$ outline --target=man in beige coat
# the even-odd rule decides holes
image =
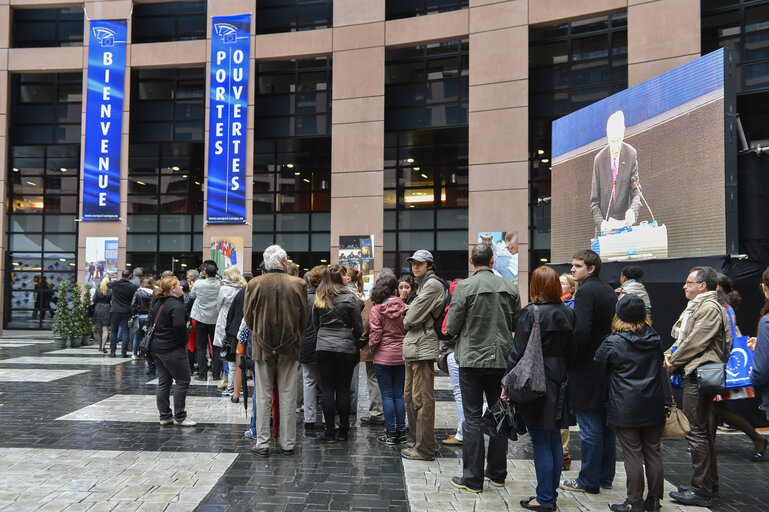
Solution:
[[[271,402],[273,394],[273,381],[277,382],[279,399],[281,452],[285,455],[293,455],[296,438],[296,403],[301,335],[308,317],[307,287],[304,280],[287,274],[288,264],[286,251],[274,244],[264,251],[265,273],[252,279],[249,283],[245,294],[244,309],[244,320],[253,332],[252,347],[252,358],[255,364],[256,390],[257,399],[256,408],[259,412],[256,423],[257,441],[252,450],[259,457],[268,457],[271,437],[270,418]]]
[[[672,329],[672,335],[677,341],[665,354],[665,365],[669,373],[681,368],[684,375],[682,384],[683,410],[690,424],[690,431],[686,438],[691,450],[692,462],[692,473],[690,486],[680,486],[678,492],[670,492],[671,499],[686,505],[710,507],[719,487],[714,435],[709,425],[710,408],[714,395],[702,393],[698,387],[696,369],[705,363],[726,362],[731,346],[731,330],[726,328],[728,321],[725,310],[716,299],[716,290],[718,282],[717,272],[712,267],[695,267],[690,272],[683,286],[689,304]],[[722,336],[727,336],[725,355],[722,346]]]

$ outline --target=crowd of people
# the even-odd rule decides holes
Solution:
[[[752,461],[762,460],[767,442],[744,418],[726,407],[726,401],[754,396],[769,386],[769,268],[763,273],[761,287],[766,300],[756,337],[747,342],[756,353],[751,378],[755,386],[714,394],[699,386],[696,370],[704,364],[726,362],[734,336],[740,336],[734,313],[741,300],[729,278],[709,267],[693,267],[682,286],[688,303],[672,330],[673,346],[663,351],[663,339],[652,326],[652,302],[642,282],[643,270],[637,266],[625,266],[617,290],[600,279],[601,257],[587,249],[574,254],[570,273],[561,275],[545,265],[531,272],[528,304],[522,308],[517,284],[493,271],[493,248],[481,243],[471,249],[472,276],[449,283],[440,278],[431,252],[419,249],[408,259],[412,274],[398,278],[391,269],[381,269],[367,298],[359,271],[339,265],[316,265],[301,278],[281,246],[268,246],[256,278],[227,266],[221,278],[213,260],[188,273],[185,284],[168,272],[156,281],[126,271],[116,283],[105,277],[94,296],[94,320],[99,326],[99,347],[106,352],[107,333],[110,329],[110,355],[115,357],[118,337],[126,358],[130,334],[134,333],[133,353],[146,328],[154,329],[152,354],[158,376],[157,403],[161,425],[195,426],[186,414],[185,399],[192,373],[201,380],[222,378],[223,395],[237,404],[245,373],[252,373],[254,389],[251,428],[245,432],[256,456],[269,457],[272,439],[277,438],[282,455],[294,454],[297,436],[295,413],[303,413],[305,436],[315,436],[323,443],[347,442],[357,408],[358,370],[365,369],[370,401],[369,414],[360,424],[383,427],[378,441],[401,449],[402,458],[429,461],[436,457],[434,378],[436,365],[449,374],[457,407],[457,431],[442,443],[462,447],[462,474],[450,480],[459,490],[482,493],[485,482],[502,488],[507,477],[507,438],[501,432],[484,445],[483,410],[501,400],[509,402],[530,435],[537,481],[536,494],[520,503],[525,510],[556,511],[559,489],[596,494],[614,485],[617,440],[621,448],[627,477],[627,500],[609,507],[614,512],[659,512],[663,498],[664,470],[660,441],[671,400],[670,375],[681,377],[682,407],[691,428],[686,436],[692,459],[692,480],[668,495],[680,504],[709,507],[719,494],[715,438],[717,416],[743,431],[753,442]],[[544,388],[535,399],[515,403],[506,376],[522,362],[534,343],[539,345]],[[570,471],[569,425],[579,425],[581,464],[576,477],[562,479],[562,471]],[[169,403],[171,381],[176,381],[173,413]],[[769,411],[769,392],[761,393],[765,409]]]

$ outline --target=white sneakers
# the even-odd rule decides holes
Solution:
[[[193,427],[197,425],[197,422],[193,421],[188,418],[186,418],[181,421],[175,420],[174,419],[173,423],[175,426],[184,427]]]

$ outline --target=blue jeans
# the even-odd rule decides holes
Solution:
[[[137,315],[138,323],[138,329],[134,333],[132,344],[132,351],[134,356],[138,356],[138,348],[139,342],[144,335],[144,331],[142,330],[147,320],[147,315]]]
[[[374,368],[382,396],[383,406],[382,406],[386,430],[389,432],[405,432],[406,428],[405,419],[406,414],[404,397],[405,365],[388,365],[374,364]]]
[[[614,430],[606,425],[606,410],[602,408],[575,411],[580,431],[582,464],[577,480],[577,484],[591,491],[598,491],[600,487],[611,487],[615,473],[616,451],[616,439]]]
[[[464,422],[464,413],[461,390],[459,380],[459,366],[456,362],[454,352],[451,352],[447,357],[447,364],[454,398],[456,403],[457,417],[457,428],[455,436],[456,440],[461,441],[463,440],[463,433],[462,426]]]
[[[114,356],[116,352],[118,334],[120,335],[122,342],[121,344],[122,348],[122,354],[127,354],[129,336],[128,321],[131,313],[125,312],[123,313],[110,313],[111,327],[111,335],[110,354]]]
[[[250,427],[252,434],[256,435],[256,411],[257,413],[256,406],[256,374],[254,371],[253,389],[252,402],[253,408],[251,420]]]
[[[534,463],[537,480],[536,493],[537,502],[544,507],[554,507],[558,496],[557,490],[560,482],[560,478],[563,461],[563,453],[559,430],[549,431],[551,430],[528,428],[532,443]]]

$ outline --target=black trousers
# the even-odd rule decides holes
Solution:
[[[485,368],[471,368],[459,367],[459,379],[465,419],[463,427],[463,453],[462,457],[463,467],[463,484],[475,489],[483,489],[484,475],[497,482],[503,482],[506,477],[506,458],[508,447],[508,439],[504,436],[490,437],[488,448],[485,458],[486,464],[486,470],[484,474],[484,435],[481,429],[482,420],[483,400],[484,394],[489,407],[493,405],[500,399],[501,389],[501,380],[505,373],[505,369]]]
[[[351,404],[350,387],[355,366],[359,363],[360,359],[359,355],[324,351],[317,351],[316,354],[319,373],[322,398],[322,406],[325,422],[326,433],[330,435],[336,432],[335,415],[339,414],[339,432],[346,434],[350,428],[349,420]]]
[[[710,497],[719,487],[715,445],[715,432],[711,430],[709,422],[711,405],[714,395],[704,395],[698,390],[696,372],[684,377],[682,385],[683,411],[690,423],[690,431],[686,438],[691,450],[692,464],[691,489],[698,494]]]
[[[161,420],[171,419],[172,415],[169,402],[170,394],[170,388],[172,379],[176,381],[176,385],[174,389],[174,407],[173,418],[180,422],[186,418],[186,398],[191,378],[186,354],[187,350],[185,346],[166,353],[155,353],[153,357],[157,366],[158,382],[156,393],[156,402]]]
[[[125,356],[127,354],[129,335],[128,321],[130,317],[130,312],[118,313],[110,313],[111,329],[111,334],[110,353],[115,356],[117,345],[117,338],[118,330],[121,330],[122,350],[122,355]]]
[[[212,379],[218,379],[221,370],[220,365],[218,348],[212,345],[214,337],[216,324],[208,324],[196,321],[196,350],[198,366],[198,376],[203,378],[207,377],[208,364],[207,359],[207,353],[211,347],[213,348],[212,355]]]

